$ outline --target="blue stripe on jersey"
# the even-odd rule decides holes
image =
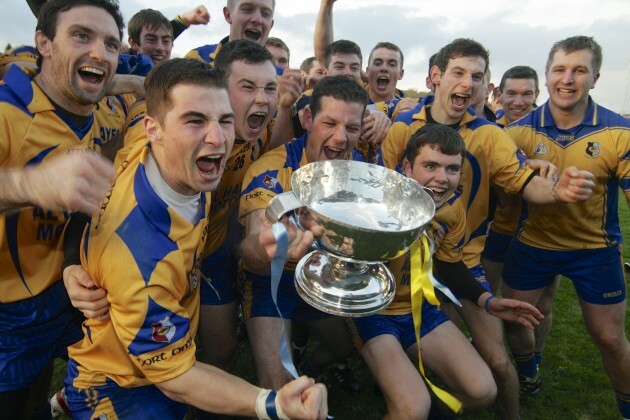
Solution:
[[[283,193],[284,191],[281,184],[277,180],[279,170],[270,170],[263,173],[253,178],[247,187],[241,192],[241,196],[245,195],[256,189],[261,188],[274,192],[277,194]]]
[[[119,100],[120,105],[123,110],[125,116],[127,116],[128,112],[125,102],[121,95],[118,95],[114,97]]]
[[[123,241],[134,258],[146,285],[150,280],[151,276],[158,263],[170,253],[178,249],[177,244],[168,237],[170,230],[171,220],[166,205],[157,195],[149,185],[144,170],[144,165],[140,164],[134,178],[134,191],[139,204],[129,214],[117,229],[116,233]],[[143,235],[138,235],[138,232],[143,232]]]
[[[487,218],[482,221],[482,223],[473,231],[472,231],[468,239],[468,242],[472,241],[475,238],[481,236],[485,236],[487,233],[489,223],[487,219]]]
[[[21,47],[17,47],[11,51],[10,55],[15,55],[26,52],[31,54],[36,55],[38,54],[37,50],[32,46],[19,46]]]
[[[89,118],[87,123],[82,127],[77,127],[74,123],[59,112],[55,111],[55,114],[63,120],[66,124],[75,134],[79,140],[82,140],[86,134],[90,131],[94,122],[94,114],[92,113]],[[96,140],[95,138],[95,143],[99,143]]]
[[[148,303],[147,313],[144,321],[136,336],[128,348],[129,353],[135,356],[139,356],[165,347],[180,340],[186,336],[190,329],[190,319],[180,316],[158,304],[149,296]]]
[[[128,126],[128,128],[132,127],[139,122],[144,120],[144,114],[141,114],[133,120],[132,121]]]
[[[5,226],[7,245],[16,271],[22,283],[32,296],[32,293],[25,280],[21,266],[18,247],[18,224],[20,212],[10,215],[5,218]],[[47,155],[59,146],[59,145],[52,146],[40,152],[26,163],[24,167],[31,165],[38,165],[44,160]]]
[[[291,168],[296,172],[300,167],[300,163],[302,159],[304,151],[307,145],[307,133],[305,133],[300,137],[295,139],[285,145],[287,156],[284,166],[284,168]]]
[[[619,190],[618,181],[612,173],[606,185],[606,206],[603,212],[603,219],[605,234],[604,238],[608,245],[611,246],[619,245],[623,241],[620,229],[618,213],[618,204]]]
[[[21,110],[32,118],[34,114],[29,111],[27,107],[32,100],[34,94],[31,83],[31,79],[17,66],[11,66],[9,70],[3,79],[6,85],[0,85],[0,101],[7,103]]]
[[[630,178],[624,178],[618,181],[621,188],[625,191],[626,191],[630,190]]]
[[[498,126],[497,124],[488,120],[487,120],[482,116],[477,118],[476,118],[466,123],[466,127],[472,130],[475,130],[483,126],[487,125],[491,125]],[[470,107],[467,111],[467,112],[472,113],[474,113]],[[461,126],[457,128],[459,129]]]
[[[59,144],[58,144],[43,150],[36,155],[28,161],[25,165],[25,167],[31,165],[37,165],[41,163],[47,156],[50,153],[55,149],[61,145]]]
[[[467,208],[466,207],[467,214],[475,199],[480,187],[481,181],[481,167],[476,157],[469,152],[466,153],[466,158],[470,165],[472,170],[471,189],[469,198],[469,202],[466,204]]]

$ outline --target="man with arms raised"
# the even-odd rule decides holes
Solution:
[[[174,59],[157,66],[146,80],[147,112],[144,122],[148,144],[139,143],[128,155],[127,164],[120,172],[108,200],[99,214],[93,218],[84,236],[81,251],[82,262],[98,286],[106,290],[111,304],[109,320],[88,319],[84,324],[84,339],[70,348],[66,393],[74,418],[115,417],[184,418],[188,404],[213,412],[265,418],[321,418],[326,416],[326,394],[323,387],[304,377],[292,382],[278,392],[257,388],[212,366],[196,362],[194,341],[199,315],[200,256],[207,236],[207,216],[211,202],[205,193],[217,188],[234,140],[234,120],[223,76],[197,60]]]
[[[394,123],[382,145],[384,164],[393,169],[403,161],[406,141],[412,133],[427,123],[438,123],[456,127],[466,143],[467,155],[462,170],[461,182],[455,193],[457,200],[462,200],[466,209],[467,225],[464,240],[463,259],[475,277],[489,289],[480,261],[480,256],[486,235],[490,186],[492,182],[509,193],[521,193],[526,200],[542,203],[553,203],[557,197],[566,202],[584,200],[590,196],[593,184],[592,174],[569,167],[564,171],[557,184],[534,174],[534,170],[527,166],[509,137],[500,128],[484,119],[478,117],[468,108],[471,101],[481,87],[488,65],[488,52],[480,43],[469,39],[457,39],[440,50],[430,73],[436,95],[426,98],[419,108],[399,116],[399,121]],[[498,390],[497,405],[502,418],[516,419],[519,412],[518,378],[503,345],[502,327],[500,321],[490,316],[469,302],[463,301],[463,308],[458,309],[467,324],[477,349],[491,369],[497,383]]]
[[[509,127],[507,131],[529,157],[549,160],[561,170],[574,165],[593,171],[596,182],[592,199],[584,203],[563,204],[558,183],[554,189],[556,201],[552,206],[539,206],[528,201],[526,211],[520,221],[518,232],[506,259],[504,274],[504,295],[537,304],[547,288],[554,287],[554,277],[560,273],[571,279],[578,295],[586,327],[601,355],[605,370],[611,380],[622,418],[630,418],[630,345],[625,333],[626,291],[620,245],[622,240],[618,217],[618,196],[620,187],[630,204],[630,122],[595,103],[589,95],[599,78],[602,59],[602,49],[592,37],[574,36],[555,43],[549,54],[546,66],[546,85],[550,96],[547,102]],[[538,371],[534,355],[534,336],[511,325],[507,329],[507,337],[514,354],[519,356],[518,370],[526,383],[537,380]]]

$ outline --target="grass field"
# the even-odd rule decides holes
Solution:
[[[543,377],[543,387],[536,396],[521,398],[521,419],[579,419],[583,420],[596,419],[615,419],[619,417],[613,393],[607,377],[604,373],[600,358],[585,329],[582,319],[577,297],[570,281],[563,279],[554,303],[554,324],[545,351],[541,373]],[[378,393],[369,372],[359,357],[355,356],[351,362],[359,377],[362,388],[359,393],[347,393],[333,382],[329,397],[330,412],[337,420],[352,419],[378,419],[385,413],[385,405]],[[234,373],[253,382],[253,364],[247,343],[237,353]],[[630,213],[623,198],[620,207],[620,221],[624,237],[630,240]],[[60,361],[56,367],[53,390],[61,388],[65,374],[65,366]],[[475,419],[492,419],[497,417],[491,408],[468,417]],[[626,334],[630,333],[630,312],[626,311]],[[625,261],[630,261],[630,248],[626,247],[623,253]]]

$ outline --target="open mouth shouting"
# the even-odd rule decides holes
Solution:
[[[328,160],[332,160],[343,159],[345,154],[345,149],[343,148],[338,148],[330,146],[324,146],[324,153],[326,157]]]
[[[224,154],[220,153],[213,154],[199,157],[196,162],[197,168],[200,174],[202,179],[207,182],[214,182],[221,178],[222,172],[222,166],[223,162]]]
[[[459,112],[464,112],[467,108],[470,102],[471,98],[471,94],[461,93],[455,93],[451,95],[451,102],[454,108]]]
[[[260,132],[264,128],[264,124],[266,120],[268,114],[266,112],[258,111],[250,114],[247,118],[247,125],[250,130]]]
[[[101,69],[91,66],[84,66],[79,68],[78,72],[80,79],[89,85],[100,86],[104,82],[105,78],[105,71]]]
[[[258,29],[253,28],[249,28],[244,30],[244,37],[249,40],[252,41],[257,42],[261,39],[262,35],[262,31]]]
[[[380,88],[387,88],[390,82],[390,81],[389,77],[385,76],[379,76],[376,81],[377,86]]]

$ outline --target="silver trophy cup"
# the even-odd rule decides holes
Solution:
[[[303,257],[297,265],[295,278],[296,288],[301,297],[312,306],[327,313],[344,316],[357,317],[375,313],[387,307],[395,296],[395,278],[383,262],[393,259],[405,253],[424,230],[435,213],[435,205],[433,199],[420,184],[390,169],[362,162],[340,160],[316,162],[306,165],[293,173],[291,180],[292,191],[278,195],[271,200],[266,209],[266,216],[273,221],[279,220],[285,215],[294,212],[298,227],[317,231],[321,234],[314,245],[316,250]]]

